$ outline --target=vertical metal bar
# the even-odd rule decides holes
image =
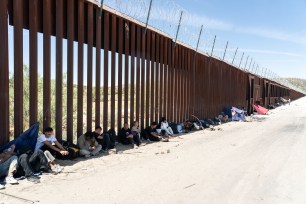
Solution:
[[[172,71],[173,52],[172,43],[173,43],[171,39],[169,39],[167,40],[168,48],[167,54],[168,58],[168,81],[167,98],[168,96],[167,103],[167,117],[169,121],[173,120],[172,113],[172,107],[173,109],[172,102],[172,97],[173,91],[172,87],[173,83],[172,82],[173,78]]]
[[[156,42],[155,59],[156,64],[155,68],[156,72],[155,70],[155,106],[154,110],[155,114],[155,120],[158,121],[159,121],[159,102],[159,78],[160,60],[160,54],[159,49],[160,45],[159,42],[160,36],[158,33],[156,36]]]
[[[116,20],[117,20],[115,15],[112,15],[111,17],[112,21],[111,26],[111,128],[115,128],[115,106],[116,88],[116,57],[117,35],[117,29]]]
[[[174,48],[176,45],[177,41],[180,28],[181,24],[182,17],[183,13],[183,11],[181,11],[180,16],[179,22],[177,30],[175,39],[175,43]]]
[[[185,93],[185,64],[186,60],[185,60],[187,55],[185,47],[182,47],[181,56],[181,60],[182,60],[181,64],[180,73],[180,87],[181,105],[181,109],[180,120],[177,122],[183,122],[184,118],[185,110],[185,103],[184,103],[186,95],[185,97]]]
[[[101,39],[102,41],[101,31],[102,21],[101,16],[98,11],[97,9],[96,11],[96,32],[95,36],[96,42],[96,88],[95,86],[96,91],[95,96],[96,94],[95,105],[95,126],[97,126],[101,125]]]
[[[174,64],[175,64],[174,75],[174,107],[174,122],[178,122],[178,116],[179,114],[177,109],[175,108],[179,107],[179,103],[178,88],[179,73],[180,59],[180,52],[179,54],[180,48],[182,46],[176,46],[174,47],[175,51]]]
[[[139,104],[140,106],[140,71],[141,61],[140,57],[141,49],[141,41],[142,43],[141,34],[141,28],[142,27],[138,26],[136,28],[136,34],[137,38],[136,43],[137,44],[136,49],[136,112],[136,116],[135,120],[138,121],[139,121],[140,109]]]
[[[73,61],[74,55],[74,48],[73,44],[74,38],[74,0],[68,0],[67,3],[67,53],[68,51],[67,56],[68,57],[67,64],[67,141],[71,143],[73,142],[73,85],[74,65],[74,59]]]
[[[119,36],[118,45],[118,57],[119,55],[118,62],[118,106],[117,127],[118,131],[120,130],[122,123],[122,80],[123,82],[122,73],[123,68],[122,65],[122,64],[123,44],[123,33],[124,35],[123,19],[121,18],[119,18],[118,32]]]
[[[216,40],[216,35],[215,35],[212,48],[211,53],[210,57],[211,55],[212,57],[214,49]]]
[[[237,68],[240,68],[244,55],[244,51],[243,53],[239,64],[239,67]]]
[[[92,131],[92,82],[93,74],[92,70],[93,70],[92,64],[93,58],[93,4],[88,4],[88,8],[87,17],[88,15],[87,22],[87,39],[88,43],[87,50],[87,131]]]
[[[166,117],[163,114],[163,107],[164,107],[163,103],[164,83],[163,76],[164,78],[164,37],[162,36],[160,36],[160,44],[159,48],[160,58],[160,75],[159,82],[160,86],[159,97],[159,117]]]
[[[168,99],[168,74],[169,66],[168,55],[168,39],[166,38],[164,38],[164,55],[163,53],[164,59],[164,83],[163,81],[164,87],[164,94],[163,109],[163,113],[164,117],[168,118],[168,105],[167,107]]]
[[[151,11],[152,4],[152,0],[150,0],[150,3],[147,17],[145,29],[144,33],[144,37],[146,35],[148,23],[149,23],[149,19]]]
[[[155,37],[156,33],[153,32],[151,36],[151,90],[150,97],[151,101],[150,106],[151,109],[150,114],[150,120],[151,122],[155,121],[155,117],[154,119],[155,114],[154,109],[155,111],[155,105],[154,101],[155,91],[154,93],[155,88],[154,84],[155,80],[155,73],[154,75],[155,69]]]
[[[109,43],[110,39],[109,34],[109,14],[108,12],[104,12],[104,30],[103,28],[104,36],[104,78],[103,97],[103,129],[106,130],[107,130],[108,126],[108,78],[109,54]]]
[[[169,48],[170,60],[169,58],[170,64],[170,70],[168,76],[169,87],[168,91],[169,97],[169,101],[168,105],[169,113],[168,120],[174,121],[174,106],[173,102],[174,88],[175,79],[174,77],[175,71],[174,73],[175,65],[175,50],[174,43],[171,41],[169,41]]]
[[[134,120],[135,101],[135,43],[136,45],[135,40],[135,25],[133,22],[131,25],[131,71],[131,82],[130,87],[131,85],[130,96],[130,124],[132,124]]]
[[[29,1],[29,14],[30,12],[29,19],[29,56],[30,60],[29,63],[30,65],[29,70],[30,76],[29,81],[30,79],[30,84],[29,91],[30,89],[29,100],[30,123],[30,125],[32,125],[37,122],[38,114],[38,71],[37,64],[38,62],[37,57],[38,53],[37,38],[37,21],[38,17],[37,15],[38,11],[37,4],[37,0],[31,0],[33,1]]]
[[[62,139],[62,111],[63,113],[62,106],[62,98],[63,94],[62,90],[63,76],[63,57],[62,59],[63,53],[63,1],[56,1],[56,136],[57,140],[61,141]],[[68,21],[69,23],[69,18]]]
[[[14,136],[15,138],[19,136],[19,135],[23,130],[23,1],[21,0],[14,0],[13,3],[14,28]]]
[[[228,41],[227,41],[224,53],[223,57],[223,61],[224,61],[227,50],[228,45]]]
[[[234,63],[238,49],[238,47],[237,47],[232,61],[232,64],[234,64]]]
[[[248,71],[250,71],[250,68],[253,60],[252,57],[250,62]]]
[[[249,57],[248,55],[244,68],[245,71],[246,69],[246,68],[248,61]]]
[[[1,41],[0,52],[0,106],[0,113],[1,117],[0,130],[1,135],[0,136],[0,145],[3,145],[8,142],[10,137],[9,132],[9,75],[8,50],[8,15],[7,10],[8,4],[7,0],[4,0],[0,1],[0,31],[1,29],[0,36]]]
[[[151,32],[149,31],[147,31],[146,36],[146,45],[147,43],[146,52],[146,117],[145,126],[149,126],[150,122],[150,102],[150,72],[151,64],[150,60],[151,56],[150,54],[151,50]]]
[[[78,79],[77,98],[77,102],[78,100],[77,107],[77,136],[80,136],[83,132],[83,89],[84,77],[83,79],[84,71],[84,21],[84,1],[78,1]]]
[[[145,71],[146,69],[145,64],[146,42],[146,38],[145,31],[143,28],[141,31],[142,38],[141,47],[141,103],[140,124],[140,128],[143,129],[145,128],[144,121],[144,115],[145,95]]]
[[[196,47],[196,51],[197,53],[198,49],[200,41],[203,28],[203,25],[201,25],[201,27],[198,39]]]
[[[129,39],[130,41],[129,35],[130,35],[128,22],[125,22],[125,34],[124,38],[125,46],[125,80],[124,97],[124,122],[128,122],[129,109],[128,105],[129,101],[129,48],[130,50],[129,44],[130,46]]]
[[[43,3],[43,56],[43,75],[44,73],[43,82],[43,111],[44,109],[43,116],[43,129],[49,126],[50,126],[51,116],[51,108],[50,110],[51,102],[51,92],[50,94],[51,88],[51,64],[50,60],[51,56],[51,4],[50,0],[45,0]]]

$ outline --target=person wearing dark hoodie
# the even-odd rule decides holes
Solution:
[[[134,144],[136,144],[138,148],[141,143],[140,138],[138,134],[133,134],[130,128],[128,123],[124,123],[124,126],[120,131],[118,135],[121,142],[121,143],[125,145],[129,145],[130,144],[134,149]]]

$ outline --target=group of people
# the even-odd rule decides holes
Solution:
[[[14,144],[0,153],[0,178],[5,177],[4,182],[7,184],[19,184],[15,177],[24,177],[29,181],[35,183],[39,183],[40,179],[39,175],[43,172],[58,174],[63,170],[63,167],[56,163],[56,158],[64,158],[70,155],[69,153],[58,140],[57,140],[51,127],[47,127],[41,135],[37,139],[34,152],[31,147],[27,145],[17,148]],[[106,153],[109,149],[114,149],[117,142],[119,142],[125,145],[130,145],[134,148],[138,148],[142,143],[144,141],[162,141],[167,142],[169,137],[175,136],[166,119],[166,118],[162,118],[159,124],[152,122],[150,126],[146,127],[142,132],[140,129],[139,124],[136,120],[130,128],[128,123],[124,123],[123,127],[119,132],[117,137],[109,132],[103,132],[101,126],[97,126],[93,132],[89,131],[78,137],[77,142],[80,155],[86,158],[102,153]],[[0,190],[6,187],[0,183]]]
[[[43,172],[46,172],[55,174],[60,173],[63,169],[63,167],[56,163],[55,158],[57,154],[64,156],[69,154],[59,142],[58,142],[53,133],[53,128],[47,127],[44,131],[44,133],[37,138],[37,141],[33,152],[32,147],[25,145],[18,148],[13,144],[9,148],[4,150],[0,155],[0,178],[5,176],[4,180],[6,184],[18,184],[18,181],[13,177],[25,177],[29,181],[35,183],[39,183],[40,179],[39,175]],[[0,184],[0,189],[4,189],[4,186]]]

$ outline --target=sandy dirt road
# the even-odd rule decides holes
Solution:
[[[294,102],[289,106],[285,106],[273,111],[269,116],[259,117],[257,121],[246,123],[230,123],[222,125],[223,131],[212,131],[197,132],[184,136],[180,139],[175,139],[168,143],[160,143],[150,144],[135,150],[129,150],[121,154],[97,157],[86,161],[80,161],[74,164],[67,163],[64,172],[56,176],[50,175],[42,176],[41,183],[34,185],[22,180],[18,186],[9,186],[0,192],[21,197],[39,203],[130,203],[183,203],[216,204],[253,204],[257,203],[270,204],[306,204],[306,98]],[[28,203],[19,199],[0,194],[0,203]]]

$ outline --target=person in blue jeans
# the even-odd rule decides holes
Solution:
[[[124,123],[124,126],[120,131],[118,135],[120,140],[122,144],[127,145],[131,144],[133,148],[135,147],[134,145],[136,144],[138,148],[141,143],[140,138],[138,134],[133,134],[130,128],[128,123]]]
[[[17,165],[18,159],[14,152],[15,148],[15,145],[12,145],[11,147],[3,151],[0,155],[0,178],[3,177],[5,177],[5,183],[8,184],[18,184],[18,182],[13,176],[17,169]],[[4,189],[5,188],[4,186],[0,184],[0,189]]]

